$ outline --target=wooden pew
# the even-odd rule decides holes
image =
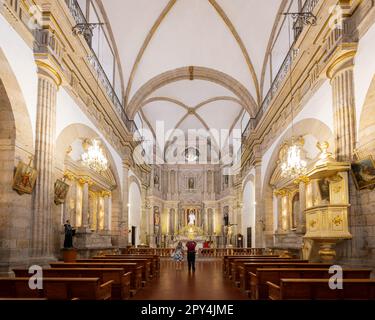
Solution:
[[[263,300],[268,299],[268,289],[267,282],[271,282],[277,285],[280,285],[280,279],[288,279],[292,278],[301,279],[305,278],[310,279],[323,279],[333,277],[329,272],[329,268],[257,268],[256,273],[250,272],[250,297],[254,300]],[[344,279],[369,279],[372,271],[371,269],[343,269],[343,275]]]
[[[134,255],[126,254],[119,254],[117,255],[107,254],[103,256],[105,257],[117,259],[128,258],[151,258],[153,262],[153,266],[156,272],[156,275],[157,277],[160,273],[160,257],[157,255],[138,255],[132,254]],[[95,258],[97,257],[92,257]]]
[[[91,258],[93,259],[97,259],[104,260],[102,259],[113,260],[117,260],[138,259],[146,259],[150,261],[151,263],[150,267],[149,276],[151,278],[155,278],[158,276],[160,269],[160,259],[158,256],[154,256],[150,255],[149,256],[145,255],[106,255],[104,256],[95,256]]]
[[[142,285],[142,271],[143,267],[136,263],[125,263],[121,262],[113,263],[104,263],[100,261],[95,262],[97,263],[80,263],[76,262],[72,263],[56,262],[50,263],[51,268],[94,268],[98,269],[103,268],[122,268],[124,274],[130,272],[131,272],[131,284],[130,282],[131,290],[131,294],[134,295],[137,291],[141,289]]]
[[[244,277],[244,269],[243,267],[244,263],[259,262],[259,263],[263,262],[267,263],[276,262],[286,262],[303,263],[307,263],[308,261],[309,260],[292,259],[286,258],[282,258],[276,257],[278,258],[265,258],[267,259],[259,258],[238,259],[234,259],[230,260],[230,269],[231,269],[229,278],[234,281],[237,286],[240,286],[241,282]]]
[[[43,289],[33,290],[29,288],[29,277],[24,278],[0,278],[0,297],[5,298],[46,298],[50,300],[71,300],[75,298],[82,300],[107,300],[111,298],[111,289],[113,281],[109,281],[103,284],[101,282],[99,278],[53,278],[43,277]]]
[[[256,262],[246,262],[241,265],[242,269],[242,276],[240,284],[241,289],[245,291],[250,291],[250,271],[255,275],[258,268],[314,268],[312,269],[321,268],[329,268],[332,264],[322,263],[315,263],[301,262],[295,261],[297,262],[260,262],[262,263]]]
[[[241,256],[225,255],[223,258],[223,272],[224,276],[228,276],[230,271],[229,264],[230,260],[233,259],[237,259],[244,258],[242,259],[251,258],[275,258],[279,256],[273,255],[255,255]]]
[[[143,267],[142,272],[142,286],[146,286],[147,282],[151,280],[150,274],[151,272],[151,266],[152,262],[150,260],[146,259],[138,259],[134,258],[128,259],[111,259],[101,258],[98,258],[94,259],[79,259],[75,262],[81,263],[79,262],[88,263],[94,262],[95,263],[99,261],[103,263],[136,263],[142,266]]]
[[[131,272],[124,273],[123,268],[63,268],[51,268],[49,269],[43,269],[43,277],[54,278],[99,278],[101,281],[101,283],[105,283],[109,281],[113,280],[112,289],[112,300],[125,300],[130,298],[130,292]],[[16,277],[31,277],[27,269],[12,269]]]
[[[342,281],[343,289],[332,290],[329,286],[329,279],[281,279],[279,286],[271,282],[267,282],[269,293],[269,298],[272,300],[375,300],[375,279],[349,279],[339,280],[338,282]]]

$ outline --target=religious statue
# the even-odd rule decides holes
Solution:
[[[156,174],[155,173],[154,180],[154,185],[158,187],[159,185],[159,176]]]
[[[68,219],[64,225],[65,236],[64,243],[64,248],[67,249],[73,248],[73,237],[75,234],[75,229],[73,229],[71,225],[69,220]]]
[[[189,221],[189,225],[194,225],[195,223],[196,218],[194,213],[193,210],[190,210],[189,217],[188,215]]]
[[[190,177],[192,178],[189,178],[188,183],[188,188],[191,190],[195,188],[194,186],[195,182],[194,184],[194,178]]]
[[[228,212],[229,208],[228,207],[224,207],[224,226],[228,226],[229,224],[229,214]]]

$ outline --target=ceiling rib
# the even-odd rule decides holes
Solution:
[[[249,69],[251,75],[253,80],[257,95],[257,100],[258,106],[260,105],[261,101],[261,96],[259,82],[253,65],[252,62],[245,45],[244,44],[236,29],[231,21],[219,4],[214,0],[208,0],[217,12],[231,32],[238,44],[242,52]]]
[[[155,22],[153,26],[147,35],[145,40],[137,56],[131,72],[126,90],[125,95],[125,106],[127,105],[132,85],[133,81],[139,65],[144,53],[146,50],[152,38],[163,21],[173,7],[177,1],[178,0],[170,0],[166,7],[164,9]]]

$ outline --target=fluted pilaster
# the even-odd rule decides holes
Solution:
[[[331,68],[330,73],[331,82],[333,97],[334,129],[336,151],[336,159],[339,161],[350,161],[353,157],[353,152],[356,146],[356,124],[354,83],[353,62],[353,55],[349,55],[349,60],[342,59],[343,61],[335,64],[333,68]]]
[[[38,74],[38,86],[37,109],[35,145],[35,166],[38,172],[33,201],[31,248],[31,256],[39,258],[52,256],[52,207],[54,198],[53,193],[54,180],[53,173],[53,167],[56,120],[56,96],[59,83],[57,83],[54,77],[49,74],[49,70],[39,67]]]
[[[124,163],[123,168],[123,178],[122,176],[123,181],[122,202],[122,209],[120,223],[120,247],[123,247],[127,246],[128,242],[128,232],[129,228],[128,224],[129,218],[129,209],[128,205],[129,201],[129,165]]]

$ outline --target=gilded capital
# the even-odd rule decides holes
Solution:
[[[349,69],[354,67],[354,58],[357,52],[357,48],[352,48],[352,50],[347,51],[337,57],[333,61],[329,66],[327,70],[327,76],[329,79],[333,79],[336,75],[338,73],[341,71]]]
[[[36,64],[38,68],[38,74],[51,79],[56,85],[58,88],[62,83],[62,78],[60,74],[57,70],[56,68],[45,62],[40,60],[36,60]]]

